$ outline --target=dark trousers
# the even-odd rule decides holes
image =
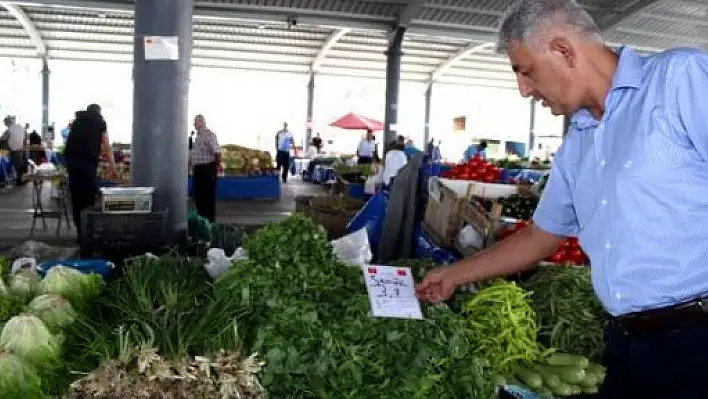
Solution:
[[[67,159],[68,187],[72,208],[72,214],[75,228],[77,232],[77,236],[82,253],[83,258],[86,250],[82,244],[82,236],[85,232],[82,231],[81,215],[82,211],[95,205],[97,197],[97,181],[96,177],[97,169],[97,164],[88,161]]]
[[[367,157],[359,156],[357,160],[357,164],[361,165],[368,164],[372,164],[374,159],[373,157]]]
[[[605,332],[606,347],[603,363],[607,368],[607,375],[598,395],[577,396],[576,398],[617,399],[630,398],[653,399],[689,399],[708,398],[708,334],[708,316],[705,321],[691,326],[687,326],[664,332],[651,334],[641,337],[634,337],[627,335],[624,329],[612,322]]]
[[[10,151],[9,158],[10,156],[10,161],[15,171],[16,175],[16,184],[20,185],[24,184],[23,176],[27,171],[27,159],[25,151]]]
[[[195,165],[193,169],[193,185],[195,206],[199,215],[207,219],[211,222],[215,222],[216,210],[216,192],[218,165],[216,162],[207,164]]]
[[[290,155],[288,151],[282,151],[278,150],[276,157],[276,162],[277,168],[281,175],[283,183],[287,182],[288,175],[290,171]]]

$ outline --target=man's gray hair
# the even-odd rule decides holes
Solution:
[[[507,52],[510,42],[516,40],[527,44],[534,34],[545,24],[563,24],[574,29],[579,33],[593,40],[602,41],[602,33],[588,12],[574,0],[518,0],[508,8],[501,20],[496,51],[503,53]]]

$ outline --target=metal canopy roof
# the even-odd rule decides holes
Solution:
[[[515,82],[505,57],[494,54],[492,47],[500,16],[512,0],[195,0],[193,64],[197,66],[296,73],[316,72],[320,74],[378,78],[385,77],[385,52],[391,30],[397,25],[406,26],[402,74],[404,80],[422,82],[437,81],[443,83],[515,88]],[[22,1],[0,1],[0,57],[47,57],[52,59],[132,62],[133,36],[133,0],[26,0]],[[582,2],[604,31],[608,42],[628,44],[646,53],[682,45],[703,46],[708,42],[708,1],[691,0],[586,0]]]

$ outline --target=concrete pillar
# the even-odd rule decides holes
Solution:
[[[425,94],[425,99],[424,122],[424,141],[423,145],[426,147],[430,140],[430,130],[431,106],[431,102],[433,86],[433,82],[429,82],[426,89]]]
[[[535,143],[535,135],[536,113],[536,109],[537,101],[531,98],[530,103],[530,115],[529,128],[528,151],[529,155],[532,149],[533,150]]]
[[[50,84],[50,71],[47,58],[46,57],[42,59],[42,68],[41,72],[42,82],[42,125],[41,130],[42,138],[48,137],[47,136],[48,129],[50,125],[49,118],[49,106]]]
[[[392,36],[388,49],[386,52],[387,59],[386,80],[386,97],[384,143],[384,151],[388,150],[388,145],[397,137],[398,109],[399,94],[401,75],[401,70],[402,46],[405,28],[399,27]]]
[[[189,130],[188,97],[192,42],[192,20],[194,0],[151,0],[135,2],[135,30],[133,78],[134,90],[132,149],[132,185],[137,186],[151,186],[156,188],[154,209],[169,209],[170,242],[176,242],[184,238],[186,233],[188,157],[188,134]],[[177,39],[178,56],[174,59],[165,54],[151,54],[146,58],[146,36],[162,38],[168,45],[173,38]],[[205,116],[209,120],[208,112]]]
[[[314,118],[314,108],[315,86],[315,74],[310,72],[309,80],[307,88],[307,122],[306,135],[304,147],[306,151],[309,149],[312,138],[312,126]]]

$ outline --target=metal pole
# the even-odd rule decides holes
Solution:
[[[431,106],[431,102],[433,86],[433,82],[429,82],[426,89],[425,94],[425,111],[424,120],[424,141],[423,145],[427,146],[430,139],[430,130]]]
[[[188,126],[188,97],[192,42],[192,21],[194,0],[151,0],[135,2],[134,78],[134,115],[132,141],[132,183],[136,186],[155,186],[155,209],[167,209],[169,213],[168,225],[171,244],[185,238],[187,227]]]
[[[315,80],[315,74],[311,72],[309,77],[307,96],[307,118],[306,137],[306,141],[304,147],[306,151],[309,150],[310,145],[312,138],[312,126],[314,115]]]
[[[384,152],[388,150],[389,144],[395,140],[397,135],[398,111],[398,107],[401,71],[402,46],[405,28],[399,26],[395,31],[386,53],[387,58],[386,81],[386,101],[385,118],[384,143]]]
[[[50,83],[50,75],[51,73],[48,65],[48,61],[45,56],[42,60],[42,68],[41,72],[42,80],[42,125],[41,130],[43,139],[47,137],[49,125],[49,105]]]
[[[535,142],[535,135],[536,113],[536,100],[532,99],[530,101],[530,117],[529,128],[528,151],[529,155],[534,148]]]

